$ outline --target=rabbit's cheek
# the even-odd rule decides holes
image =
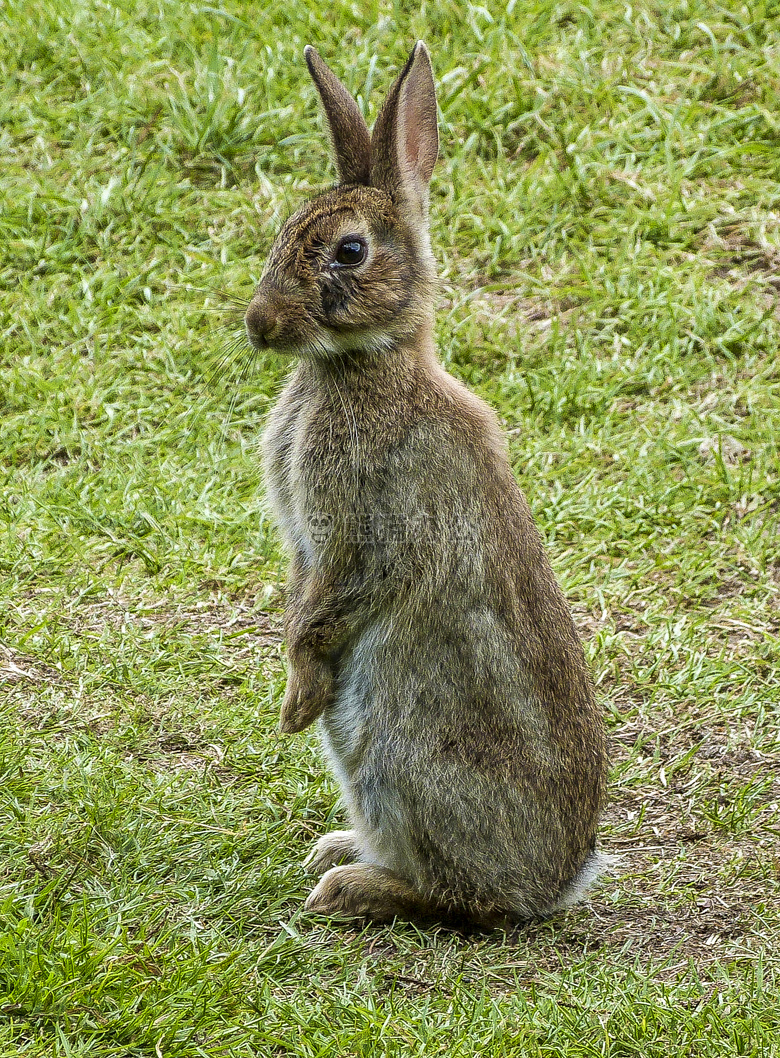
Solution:
[[[350,320],[350,306],[352,302],[352,293],[347,284],[341,281],[331,280],[322,285],[320,299],[323,315],[328,324],[335,325],[342,325]]]

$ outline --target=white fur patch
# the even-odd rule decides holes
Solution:
[[[583,899],[590,888],[602,874],[607,873],[620,862],[618,857],[597,850],[591,854],[576,876],[568,886],[552,909],[551,913],[566,909],[578,903]]]

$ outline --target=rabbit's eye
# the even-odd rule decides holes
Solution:
[[[367,247],[364,240],[356,237],[347,237],[340,242],[336,251],[335,258],[336,263],[340,265],[350,266],[354,266],[362,263],[365,259],[367,251]]]

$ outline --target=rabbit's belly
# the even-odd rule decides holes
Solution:
[[[322,716],[321,733],[327,754],[346,796],[352,778],[361,765],[382,721],[381,717],[375,716],[375,697],[372,690],[376,675],[377,656],[388,631],[384,621],[376,620],[367,628],[342,662],[335,701]]]
[[[382,665],[390,629],[388,620],[378,619],[368,628],[346,658],[340,675],[337,699],[321,718],[320,735],[332,769],[337,779],[350,820],[360,838],[364,861],[399,869],[409,843],[408,826],[397,788],[383,765],[393,756],[393,736],[388,729],[387,703],[376,688],[383,683]]]

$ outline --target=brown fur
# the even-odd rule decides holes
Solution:
[[[576,898],[598,868],[595,839],[607,768],[603,727],[578,637],[524,497],[514,481],[495,414],[439,366],[432,341],[433,266],[427,227],[427,189],[437,149],[433,79],[427,52],[419,43],[392,88],[371,138],[355,104],[312,48],[306,58],[324,104],[343,184],[300,209],[281,230],[246,317],[248,335],[258,348],[272,346],[301,358],[269,421],[264,441],[267,491],[291,557],[285,624],[290,675],[281,713],[281,731],[298,732],[319,718],[323,740],[339,781],[354,830],[323,837],[307,862],[323,877],[306,903],[311,910],[386,921],[396,916],[497,925],[550,913]],[[367,254],[358,264],[340,264],[340,246],[358,240]]]

